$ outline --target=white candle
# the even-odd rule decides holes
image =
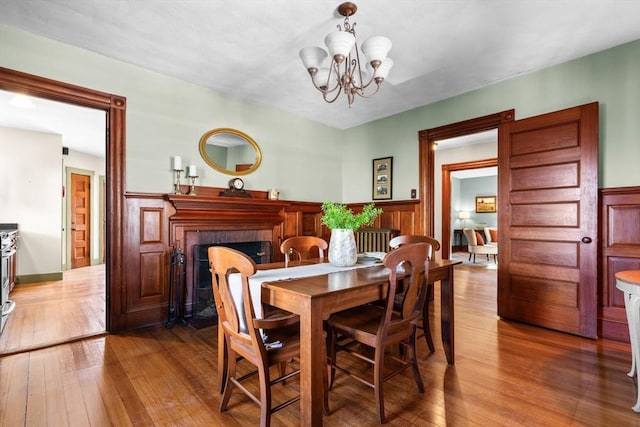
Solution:
[[[174,164],[173,166],[174,170],[182,170],[181,156],[175,156],[174,159]]]
[[[194,165],[189,165],[188,168],[188,176],[191,177],[196,177],[197,175],[196,166]]]

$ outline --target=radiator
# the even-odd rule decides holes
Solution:
[[[398,235],[399,231],[395,229],[379,228],[371,228],[367,229],[361,229],[355,232],[357,244],[358,253],[369,252],[388,252],[389,248],[389,241],[394,237]]]

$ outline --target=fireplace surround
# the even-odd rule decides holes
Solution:
[[[197,328],[201,328],[217,324],[217,314],[212,289],[212,277],[210,271],[208,256],[208,248],[212,246],[223,246],[235,249],[246,254],[257,264],[267,263],[271,262],[272,250],[272,241],[243,241],[241,242],[214,242],[195,245],[192,249],[193,274],[192,287],[192,301],[185,301],[192,306],[192,313],[190,317],[186,319],[191,325]]]
[[[213,245],[222,245],[236,248],[252,256],[256,262],[270,262],[279,260],[278,253],[272,249],[278,247],[282,237],[283,218],[282,213],[287,203],[276,200],[249,198],[221,197],[203,192],[195,196],[189,195],[169,194],[164,197],[172,204],[175,211],[169,218],[170,243],[175,250],[179,248],[184,255],[184,279],[177,290],[181,296],[180,316],[196,327],[204,327],[214,323],[215,315],[206,307],[207,301],[211,302],[211,279],[206,259],[206,247]]]

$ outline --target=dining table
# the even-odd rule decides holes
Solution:
[[[319,349],[325,349],[323,322],[333,313],[384,298],[388,282],[388,270],[379,263],[326,274],[263,282],[261,286],[261,296],[262,302],[300,315],[300,339],[302,344],[300,351],[300,400],[301,426],[323,426],[324,393],[323,372],[326,362],[326,353]],[[428,277],[430,283],[440,283],[440,310],[442,343],[447,362],[452,366],[455,362],[454,329],[454,266],[462,262],[455,260],[441,259],[431,261]],[[275,263],[260,268],[277,268],[279,264]]]

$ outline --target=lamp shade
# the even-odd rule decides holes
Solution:
[[[392,46],[392,42],[388,38],[381,36],[374,36],[364,41],[362,45],[362,51],[366,56],[368,58],[369,62],[374,61],[384,61],[388,54]]]
[[[314,68],[318,69],[324,60],[327,56],[327,52],[323,49],[319,47],[306,47],[301,49],[299,54],[302,61],[306,69]]]
[[[327,88],[329,73],[329,69],[327,68],[320,68],[317,72],[313,77],[313,81],[315,85],[322,89],[326,89]]]
[[[325,43],[329,51],[329,55],[340,64],[345,57],[347,57],[355,44],[355,37],[353,34],[346,31],[335,31],[328,34],[325,38]],[[338,61],[341,55],[342,59]],[[335,59],[337,55],[338,59]]]
[[[465,220],[470,219],[470,212],[466,211],[459,211],[458,214],[458,218],[461,219]]]
[[[388,74],[394,63],[393,62],[390,58],[386,58],[376,70],[373,76],[377,79],[385,79],[388,75]]]

